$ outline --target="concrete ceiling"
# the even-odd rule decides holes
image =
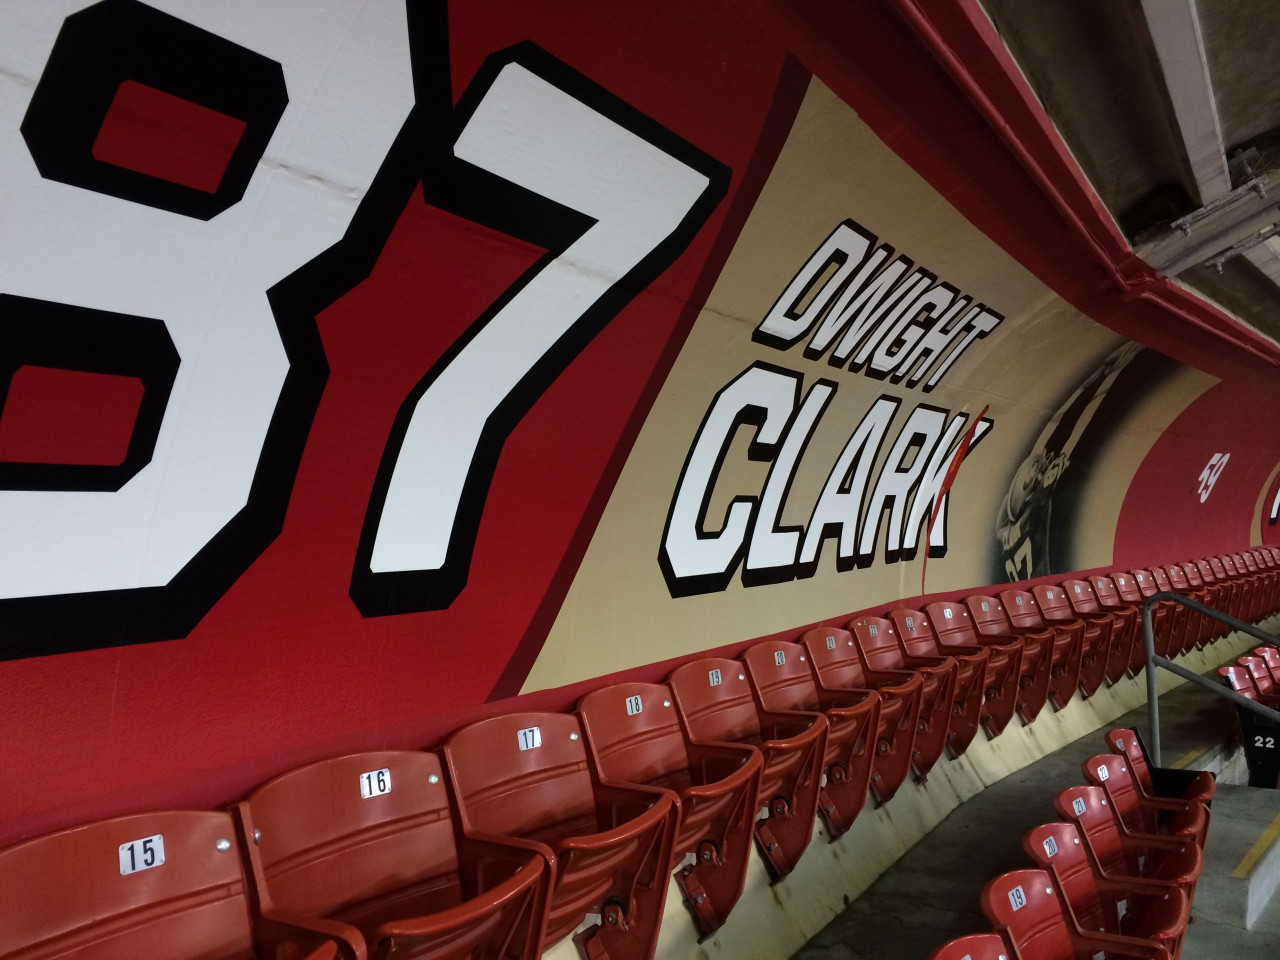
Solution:
[[[1280,239],[1269,239],[1268,228],[1280,221],[1280,85],[1271,80],[1280,57],[1280,3],[1234,0],[983,0],[987,13],[1100,198],[1139,255],[1166,276],[1173,277],[1272,339],[1280,341]]]

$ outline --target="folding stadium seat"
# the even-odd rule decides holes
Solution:
[[[1190,612],[1188,608],[1172,601],[1161,601],[1153,610],[1163,608],[1168,610],[1167,626],[1164,632],[1156,636],[1155,650],[1158,655],[1172,659],[1182,652]],[[1136,569],[1133,574],[1145,598],[1159,592],[1172,592],[1173,588],[1166,573],[1158,567],[1152,567],[1150,571]]]
[[[1243,587],[1236,576],[1228,571],[1221,557],[1212,556],[1200,562],[1203,576],[1204,565],[1208,566],[1220,591],[1219,597],[1220,609],[1239,619],[1243,613],[1241,601],[1243,594]]]
[[[1117,572],[1112,575],[1120,597],[1134,606],[1138,615],[1137,634],[1130,658],[1129,673],[1135,676],[1141,673],[1146,665],[1141,612],[1147,597],[1158,591],[1149,572],[1140,570],[1132,573]],[[1167,638],[1172,626],[1172,604],[1160,603],[1153,606],[1151,611],[1154,649],[1158,654],[1162,650],[1167,651]]]
[[[819,792],[818,814],[823,817],[832,841],[847,832],[864,806],[869,787],[880,708],[880,697],[876,692],[834,694],[818,688],[803,646],[798,643],[764,642],[745,650],[742,658],[761,707],[770,713],[801,712],[822,712],[826,717],[828,728],[823,766],[825,781]]]
[[[562,939],[593,913],[603,921],[574,936],[579,948],[593,960],[648,960],[653,956],[667,890],[676,812],[670,793],[654,788],[643,790],[602,784],[589,764],[577,716],[558,713],[521,713],[495,716],[457,729],[446,741],[444,751],[464,836],[517,846],[540,855],[551,867],[552,886],[541,950]]]
[[[979,900],[983,911],[998,933],[1008,936],[1018,960],[1075,960],[1101,954],[1113,960],[1124,956],[1141,960],[1173,960],[1165,946],[1149,940],[1084,930],[1072,921],[1048,872],[1042,869],[1023,869],[1000,874],[986,885]]]
[[[1226,585],[1219,582],[1210,565],[1203,560],[1182,563],[1190,586],[1203,597],[1202,602],[1209,607],[1226,612],[1230,597],[1230,593]],[[1231,631],[1227,624],[1206,616],[1203,637],[1204,643],[1209,643],[1224,637]]]
[[[538,956],[550,876],[537,852],[463,836],[453,814],[437,755],[410,751],[387,751],[352,755],[320,761],[282,775],[261,786],[237,806],[265,932],[259,943],[274,950],[271,930],[291,922],[303,923],[337,939],[355,956],[469,960],[477,949],[495,957],[532,960]]]
[[[705,658],[685,664],[673,671],[668,680],[688,734],[697,743],[731,742],[750,745],[762,752],[763,770],[753,810],[768,809],[767,817],[756,821],[754,829],[758,848],[774,882],[790,874],[811,839],[819,797],[820,783],[828,726],[822,713],[768,712],[759,705],[746,678],[744,665],[735,659]]]
[[[1241,695],[1273,708],[1277,708],[1277,703],[1264,698],[1258,688],[1250,670],[1238,664],[1233,664],[1218,668],[1216,672],[1230,688]]]
[[[976,933],[952,939],[935,950],[929,955],[928,960],[1008,960],[1011,953],[1010,948],[998,933]]]
[[[1237,658],[1236,664],[1248,671],[1250,677],[1258,694],[1258,701],[1268,705],[1273,705],[1280,702],[1280,688],[1275,683],[1269,665],[1262,657],[1247,655]]]
[[[722,926],[743,890],[751,849],[762,760],[760,752],[742,744],[695,744],[683,730],[670,688],[663,684],[623,683],[597,689],[579,701],[578,712],[601,783],[628,788],[659,788],[673,793],[678,804],[679,817],[669,870],[685,863],[675,876],[702,939]]]
[[[1071,579],[1061,582],[1061,588],[1073,615],[1085,625],[1082,643],[1080,686],[1084,697],[1089,698],[1099,689],[1106,678],[1111,648],[1115,640],[1120,619],[1102,609],[1092,585],[1087,580]]]
[[[254,957],[254,934],[242,861],[233,818],[227,812],[175,811],[132,815],[79,826],[21,843],[0,853],[0,956],[10,960],[244,960]],[[301,927],[281,928],[298,960],[331,960],[337,947],[320,929]]]
[[[1039,608],[1039,614],[1043,621],[1055,630],[1053,665],[1049,691],[1050,699],[1057,710],[1065,708],[1079,688],[1084,651],[1085,623],[1075,618],[1062,587],[1040,584],[1031,590]]]
[[[961,756],[976,735],[981,718],[989,653],[985,647],[957,645],[944,650],[940,640],[930,623],[931,617],[921,611],[895,607],[889,614],[897,633],[899,645],[905,655],[922,660],[951,657],[956,665],[952,713],[948,729],[947,747],[952,757]],[[948,612],[954,614],[954,608],[948,608]]]
[[[1280,683],[1280,649],[1267,645],[1256,647],[1251,654],[1263,660],[1270,672],[1273,683]]]
[[[936,636],[939,650],[945,654],[971,649],[983,649],[988,653],[981,713],[981,721],[989,740],[1000,734],[1011,720],[1017,704],[1018,685],[1024,646],[1022,639],[985,637],[978,632],[966,604],[947,601],[932,603],[926,606],[925,612]]]
[[[875,687],[883,682],[902,683],[914,672],[922,681],[920,710],[913,750],[912,763],[917,779],[922,783],[945,749],[953,711],[955,682],[957,667],[953,658],[919,658],[906,656],[897,642],[895,629],[890,621],[875,617],[861,617],[849,624],[868,678]]]
[[[1134,659],[1134,648],[1141,650],[1141,602],[1133,603],[1122,597],[1115,581],[1111,576],[1092,575],[1087,578],[1101,609],[1111,616],[1113,624],[1113,634],[1105,672],[1107,682],[1111,684],[1118,683],[1130,673],[1130,666]]]
[[[1253,558],[1237,553],[1229,555],[1229,567],[1234,566],[1238,577],[1246,586],[1246,601],[1244,614],[1240,619],[1257,622],[1264,618],[1264,610],[1268,605],[1269,592],[1266,584],[1258,572],[1256,562]]]
[[[1210,771],[1192,771],[1161,767],[1152,767],[1148,764],[1145,749],[1140,737],[1134,729],[1116,728],[1106,732],[1105,741],[1108,749],[1127,758],[1139,794],[1146,798],[1168,798],[1194,800],[1206,804],[1210,803],[1216,794],[1216,779]]]
[[[1023,838],[1023,850],[1035,865],[1048,871],[1067,906],[1073,921],[1083,929],[1139,938],[1161,944],[1174,957],[1179,956],[1189,917],[1190,902],[1180,885],[1134,876],[1100,878],[1093,870],[1077,826],[1071,822],[1056,822],[1032,828]]]
[[[875,741],[875,756],[871,765],[870,790],[877,804],[883,804],[892,798],[910,771],[920,714],[923,680],[918,673],[871,679],[851,634],[841,628],[817,627],[809,630],[801,638],[815,675],[819,690],[834,694],[857,694],[874,691],[879,694],[880,706]]]
[[[1089,784],[1103,788],[1124,832],[1132,833],[1160,833],[1193,838],[1203,848],[1208,826],[1208,812],[1206,807],[1197,801],[1156,798],[1146,799],[1139,794],[1126,757],[1115,754],[1104,754],[1088,758],[1082,765],[1082,771]]]
[[[1054,633],[1040,618],[1033,595],[1029,592],[1009,590],[1001,593],[999,598],[976,595],[966,598],[965,603],[977,632],[984,639],[1005,641],[1016,638],[1023,646],[1016,696],[1016,710],[1026,724],[1033,722],[1047,701],[1051,674]]]
[[[1242,559],[1238,564],[1234,555],[1221,555],[1218,559],[1223,565],[1234,585],[1237,607],[1235,614],[1239,620],[1255,621],[1253,614],[1257,599],[1255,593],[1256,584],[1244,566]]]
[[[1181,608],[1186,610],[1187,622],[1181,637],[1180,648],[1171,655],[1185,654],[1202,645],[1207,631],[1208,618],[1188,608]],[[1154,568],[1152,572],[1159,583],[1159,573],[1163,571],[1172,590],[1197,602],[1206,603],[1207,597],[1203,591],[1196,591],[1192,586],[1183,567],[1178,564],[1168,564],[1161,568]]]
[[[1191,897],[1203,869],[1203,854],[1194,839],[1141,833],[1124,833],[1102,788],[1085,784],[1061,791],[1054,799],[1054,809],[1061,819],[1074,822],[1078,827],[1093,869],[1100,877],[1139,876],[1177,884]]]

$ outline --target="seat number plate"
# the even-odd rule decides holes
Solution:
[[[775,665],[779,666],[784,665],[786,661],[785,652],[781,650],[777,650],[774,655],[775,661]]]
[[[1082,798],[1075,798],[1072,803],[1072,808],[1074,813],[1077,817],[1081,816],[1085,813],[1086,805]]]
[[[518,745],[521,751],[540,747],[542,743],[540,731],[540,727],[534,726],[529,728],[524,728],[517,731]]]
[[[1105,765],[1101,765],[1096,768],[1097,777],[1101,781],[1105,781],[1109,779],[1109,770]]]
[[[378,770],[367,772],[360,775],[360,783],[361,797],[367,799],[391,792],[391,780],[389,767]]]
[[[155,835],[119,845],[119,862],[120,874],[123,876],[162,865],[165,861],[163,835]]]
[[[1048,857],[1053,857],[1059,851],[1055,839],[1052,837],[1046,837],[1043,842],[1042,845]]]
[[[1016,885],[1008,894],[1009,901],[1012,907],[1015,912],[1023,908],[1028,903],[1022,885]]]
[[[632,716],[642,712],[642,701],[639,695],[625,697],[625,706],[627,715]]]
[[[826,645],[829,650],[835,649],[836,643],[834,636],[826,636]]]
[[[710,670],[708,675],[709,679],[709,686],[715,686],[720,685],[722,681],[721,671],[717,669]]]

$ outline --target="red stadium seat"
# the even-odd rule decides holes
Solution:
[[[1012,952],[1002,937],[995,933],[979,933],[956,938],[945,943],[930,954],[927,960],[1008,960]]]
[[[1173,960],[1164,946],[1148,940],[1083,930],[1072,922],[1048,872],[1042,869],[1024,869],[1001,874],[988,883],[981,896],[981,909],[997,931],[1006,935],[1012,943],[1018,960],[1075,960],[1101,953],[1112,959],[1126,957],[1148,960]]]
[[[1264,661],[1271,676],[1273,684],[1280,684],[1280,650],[1274,647],[1265,645],[1256,648],[1252,651],[1252,655],[1256,656]]]
[[[1116,642],[1120,619],[1103,610],[1091,583],[1086,580],[1071,579],[1062,581],[1061,587],[1073,615],[1085,624],[1082,646],[1080,685],[1083,696],[1087,698],[1093,696],[1106,679],[1112,645]]]
[[[679,815],[670,867],[692,858],[676,875],[677,882],[703,939],[722,926],[743,890],[751,848],[762,759],[759,751],[743,745],[693,743],[682,728],[670,688],[663,684],[625,683],[597,689],[580,700],[578,711],[601,782],[608,785],[655,787],[673,792],[678,803]]]
[[[1079,828],[1095,872],[1104,877],[1122,875],[1147,877],[1179,884],[1190,898],[1202,871],[1203,859],[1200,847],[1192,839],[1148,834],[1125,834],[1102,788],[1090,785],[1067,788],[1054,799],[1054,810],[1063,820],[1075,822]]]
[[[1258,688],[1251,671],[1247,668],[1238,664],[1233,664],[1218,668],[1216,672],[1230,688],[1241,695],[1273,708],[1280,707],[1280,703],[1271,698],[1264,698]]]
[[[1017,638],[1023,646],[1016,701],[1016,710],[1026,724],[1033,722],[1047,702],[1051,673],[1054,632],[1040,619],[1033,595],[1029,592],[1009,590],[1001,593],[1000,598],[972,595],[964,600],[979,636],[990,639]],[[1011,608],[1018,610],[1016,620]]]
[[[1084,652],[1085,624],[1074,616],[1062,587],[1042,584],[1034,587],[1032,591],[1044,622],[1054,629],[1055,635],[1052,675],[1050,683],[1050,699],[1056,709],[1064,709],[1080,687],[1080,679]]]
[[[988,654],[981,720],[989,739],[996,737],[1004,730],[1016,710],[1018,687],[1025,642],[1018,638],[985,636],[979,632],[970,613],[968,603],[955,603],[948,601],[928,604],[925,609],[943,652],[950,653],[952,648],[974,647],[985,649]]]
[[[668,678],[676,703],[692,740],[704,743],[726,742],[751,745],[763,754],[763,770],[754,809],[768,808],[768,816],[755,823],[756,842],[771,876],[775,881],[790,874],[811,839],[817,808],[828,723],[821,714],[792,712],[772,713],[761,708],[753,694],[742,663],[730,659],[704,658],[680,666]]]
[[[542,949],[570,934],[591,913],[600,914],[603,922],[578,933],[574,940],[594,959],[647,960],[653,956],[667,890],[676,812],[670,793],[664,790],[627,788],[602,784],[589,764],[577,716],[557,713],[522,713],[497,716],[462,727],[450,736],[443,748],[465,837],[516,845],[542,856],[551,865],[553,882]]]
[[[1099,876],[1092,867],[1076,823],[1054,822],[1033,828],[1023,837],[1023,850],[1033,863],[1049,872],[1075,923],[1082,929],[1134,937],[1162,944],[1174,958],[1179,956],[1189,917],[1190,904],[1184,890],[1179,885],[1135,876]]]
[[[538,957],[549,879],[543,859],[531,851],[462,837],[451,808],[438,757],[428,752],[389,751],[345,756],[311,764],[270,780],[237,806],[269,946],[271,931],[298,922],[336,938],[355,956],[467,960],[481,948],[496,957],[530,960]]]
[[[1130,673],[1134,658],[1135,646],[1141,653],[1142,646],[1141,623],[1141,594],[1137,594],[1138,599],[1136,604],[1122,596],[1114,577],[1102,575],[1091,575],[1088,579],[1101,608],[1109,613],[1113,620],[1113,637],[1106,670],[1106,680],[1112,684],[1118,683]]]
[[[922,677],[916,673],[876,681],[869,677],[851,634],[841,628],[819,627],[807,631],[801,638],[816,676],[819,689],[833,694],[875,692],[879,695],[880,707],[876,734],[875,755],[871,767],[870,790],[878,805],[887,802],[904,782],[910,770],[921,707]]]
[[[921,705],[913,752],[912,763],[917,779],[923,782],[946,747],[950,723],[953,713],[955,683],[957,668],[953,658],[919,658],[906,656],[897,642],[895,627],[886,619],[873,617],[861,617],[849,624],[858,651],[872,685],[904,682],[913,671],[922,679]]]
[[[828,729],[823,767],[825,782],[819,792],[818,812],[823,818],[832,841],[847,832],[864,806],[868,792],[880,707],[880,696],[873,691],[837,694],[819,689],[803,646],[797,643],[767,642],[754,645],[742,654],[749,678],[764,710],[774,713],[793,711],[823,712],[826,716]]]
[[[1126,757],[1114,754],[1104,754],[1088,758],[1082,765],[1082,772],[1089,783],[1103,789],[1119,820],[1123,831],[1130,833],[1162,833],[1193,838],[1203,848],[1208,826],[1208,812],[1204,805],[1195,801],[1164,799],[1144,799],[1138,791]]]
[[[921,611],[895,607],[890,614],[900,647],[907,656],[922,660],[952,657],[956,665],[952,715],[948,729],[947,748],[953,758],[962,755],[978,732],[982,713],[989,653],[984,646],[959,644],[943,649],[941,640],[931,624],[932,617]],[[947,612],[954,614],[952,607]]]
[[[1269,666],[1265,660],[1259,656],[1247,655],[1237,658],[1237,665],[1247,670],[1259,695],[1260,702],[1280,703],[1280,688],[1276,684]]]
[[[1137,635],[1130,659],[1129,673],[1136,676],[1145,669],[1146,659],[1141,611],[1146,599],[1157,591],[1154,580],[1148,571],[1139,570],[1131,573],[1118,572],[1112,575],[1121,598],[1133,604],[1138,614]],[[1163,656],[1168,652],[1168,636],[1172,628],[1173,603],[1157,603],[1152,609],[1153,646],[1156,653]]]
[[[1216,793],[1216,778],[1209,771],[1185,771],[1168,768],[1152,768],[1148,765],[1144,748],[1138,734],[1133,729],[1117,728],[1106,732],[1105,741],[1110,750],[1127,758],[1139,793],[1148,798],[1162,797],[1181,799],[1191,799],[1206,804],[1212,801]]]
[[[1159,575],[1162,571],[1168,579],[1169,587],[1174,591],[1200,603],[1206,603],[1208,598],[1204,591],[1197,591],[1190,582],[1184,568],[1179,564],[1169,564],[1159,568],[1153,568],[1152,572],[1159,583]],[[1208,628],[1209,619],[1200,614],[1185,607],[1187,619],[1181,638],[1181,645],[1172,655],[1187,653],[1203,644]]]
[[[239,844],[232,816],[226,812],[176,811],[133,815],[92,823],[33,839],[0,852],[0,955],[10,960],[247,960],[254,956],[254,934]],[[295,927],[287,932],[298,960],[328,960],[335,955],[335,944],[315,928]]]
[[[1166,658],[1176,654],[1180,644],[1180,637],[1185,628],[1187,609],[1171,601],[1162,601],[1152,606],[1155,654]],[[1159,579],[1151,570],[1135,569],[1132,573],[1132,577],[1145,601],[1156,593],[1171,589],[1168,578],[1162,574]]]
[[[1199,626],[1193,622],[1192,612],[1189,607],[1169,601],[1172,613],[1171,627],[1168,638],[1167,652],[1163,655],[1174,658],[1186,652],[1194,644],[1188,637],[1193,637]],[[1157,592],[1186,592],[1176,589],[1165,569],[1154,565],[1149,572],[1149,578]]]

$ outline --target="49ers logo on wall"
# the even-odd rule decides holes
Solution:
[[[424,204],[541,251],[421,374],[386,434],[359,541],[349,546],[350,595],[365,617],[446,608],[466,585],[474,539],[496,463],[510,431],[583,348],[685,248],[728,189],[728,169],[531,42],[492,53],[453,103],[445,3],[379,1],[358,21],[275,5],[235,4],[236,36],[223,36],[134,0],[104,0],[98,4],[48,3],[0,12],[0,27],[8,36],[41,32],[49,43],[23,52],[35,89],[5,88],[3,116],[21,136],[4,136],[0,149],[6,180],[0,231],[0,389],[0,611],[9,641],[0,658],[184,636],[279,534],[329,369],[315,317],[370,275],[407,203]],[[70,439],[53,453],[42,446],[53,398],[74,396]],[[127,439],[86,459],[87,438],[109,428]]]

